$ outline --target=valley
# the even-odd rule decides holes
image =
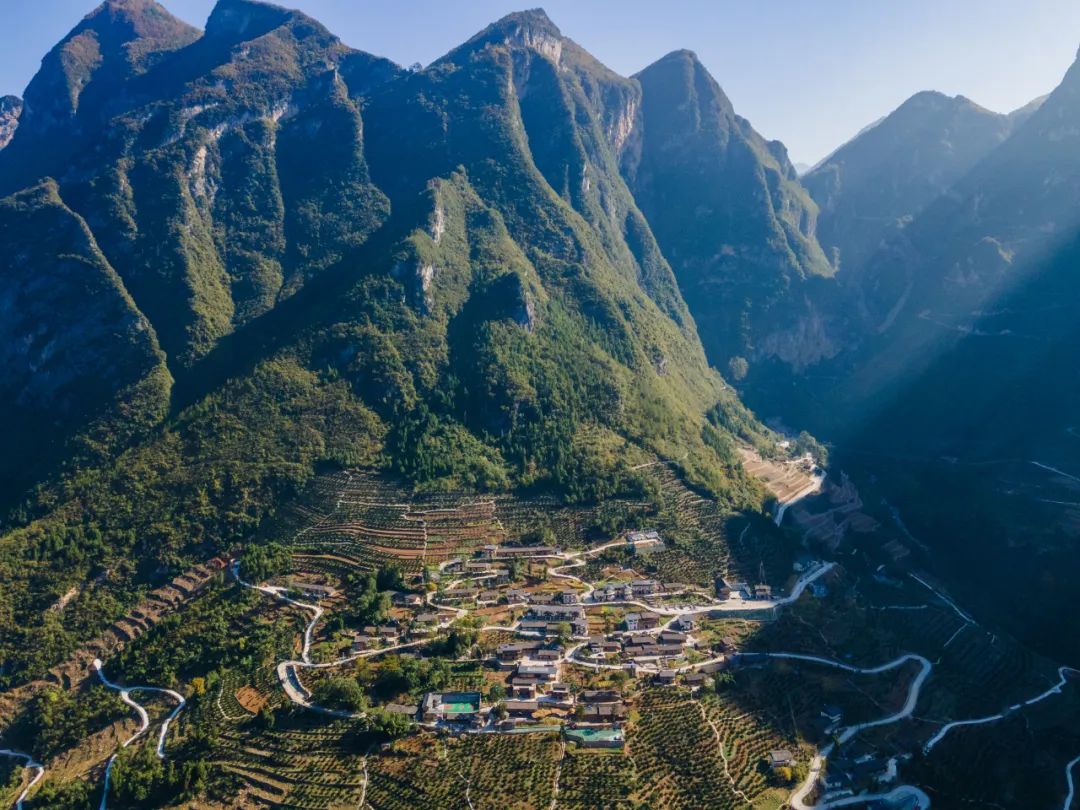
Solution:
[[[1074,809],[1080,736],[1080,579],[1080,451],[1075,270],[1080,259],[1080,60],[1050,93],[1007,113],[931,90],[918,92],[804,172],[743,116],[697,52],[679,48],[623,75],[602,63],[539,9],[507,13],[426,65],[405,66],[348,45],[310,15],[258,0],[215,0],[201,29],[152,0],[103,0],[47,52],[22,96],[0,96],[0,758],[0,805],[22,810],[698,810]]]

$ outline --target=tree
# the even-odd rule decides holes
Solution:
[[[501,684],[493,684],[488,691],[488,701],[494,703],[498,703],[506,698],[507,693],[505,687]]]
[[[313,691],[313,702],[323,707],[343,710],[353,712],[359,712],[366,708],[368,702],[365,693],[355,679],[346,677],[333,677],[318,684]]]
[[[557,626],[557,636],[560,643],[564,645],[568,643],[572,637],[573,632],[571,625],[567,622],[560,622]]]
[[[740,356],[735,356],[730,359],[728,364],[729,374],[730,378],[735,382],[739,382],[745,379],[749,370],[749,365],[747,360]]]

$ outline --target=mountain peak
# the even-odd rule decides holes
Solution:
[[[543,9],[537,8],[508,14],[485,28],[462,45],[449,53],[442,59],[453,61],[456,55],[470,53],[489,45],[501,45],[532,50],[542,54],[557,64],[561,62],[564,41],[561,31],[551,20]]]
[[[254,39],[267,33],[285,24],[292,19],[301,15],[297,12],[259,0],[218,0],[207,22],[206,33],[208,37],[238,41]]]

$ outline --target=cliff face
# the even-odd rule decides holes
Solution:
[[[811,324],[820,317],[808,305],[805,286],[810,279],[829,277],[832,271],[815,238],[817,208],[801,184],[782,144],[765,140],[735,111],[724,92],[691,52],[679,51],[664,58],[635,76],[642,90],[638,123],[623,140],[622,171],[674,270],[713,363],[724,368],[733,357],[757,359],[776,355],[799,366],[834,351],[826,339],[805,343],[804,339],[818,330]]]
[[[0,97],[0,149],[6,147],[13,137],[21,114],[23,105],[21,99],[15,96]]]

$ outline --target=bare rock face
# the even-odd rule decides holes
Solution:
[[[21,98],[13,96],[0,97],[0,149],[4,148],[11,140],[16,130],[23,106]]]

